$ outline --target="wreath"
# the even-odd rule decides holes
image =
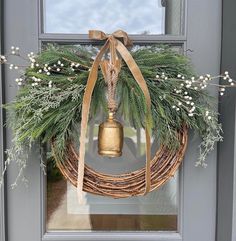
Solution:
[[[146,118],[148,111],[145,96],[126,62],[122,60],[118,77],[115,96],[116,102],[116,114],[122,117],[123,122],[135,128],[150,128],[153,137],[160,143],[160,147],[150,162],[150,192],[166,182],[177,170],[184,156],[187,144],[188,129],[192,129],[198,133],[202,140],[199,147],[200,153],[196,165],[206,167],[206,158],[208,153],[213,150],[215,143],[222,140],[222,131],[221,126],[218,122],[218,115],[214,98],[209,93],[207,87],[213,86],[218,88],[220,96],[224,95],[225,87],[234,87],[235,81],[231,79],[227,71],[224,75],[211,77],[209,74],[198,77],[194,72],[190,60],[184,55],[175,50],[171,46],[161,45],[154,45],[150,46],[136,46],[129,49],[130,53],[140,70],[150,93],[151,104],[150,109],[152,118]],[[21,75],[14,80],[19,87],[17,95],[13,101],[5,106],[8,114],[8,124],[14,133],[13,147],[7,151],[8,157],[6,161],[4,172],[12,160],[16,160],[20,168],[14,187],[19,179],[25,180],[23,171],[27,164],[27,155],[33,143],[37,143],[41,146],[47,144],[51,146],[52,152],[50,152],[63,175],[74,185],[78,186],[78,167],[80,158],[75,143],[80,133],[83,103],[83,99],[88,79],[96,56],[100,49],[93,46],[64,46],[48,44],[39,54],[30,53],[27,57],[21,56],[19,48],[13,46],[9,55],[1,56],[1,62],[7,65],[14,71],[20,70]],[[91,193],[119,198],[145,194],[146,184],[146,171],[145,167],[133,172],[117,175],[111,175],[97,172],[85,164],[83,180],[83,190]],[[104,79],[103,69],[99,67],[96,84],[93,91],[89,116],[89,120],[93,119],[100,113],[107,117],[109,111],[107,91],[108,84]],[[12,55],[26,60],[26,65],[19,66],[9,62]],[[227,82],[219,86],[216,81],[220,76]]]

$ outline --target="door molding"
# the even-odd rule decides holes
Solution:
[[[219,143],[218,160],[218,189],[217,198],[218,202],[217,209],[217,228],[216,232],[217,236],[217,241],[236,241],[236,94],[235,89],[226,91],[226,97],[222,98],[219,108],[220,114],[220,121],[222,124],[224,132],[224,142]],[[236,79],[236,72],[235,68],[236,60],[236,48],[235,44],[236,40],[236,18],[235,14],[236,2],[232,0],[222,1],[223,6],[222,11],[222,27],[223,25],[222,33],[221,72],[229,71],[233,79]]]
[[[67,232],[61,231],[63,232],[55,232],[47,233],[42,239],[42,241],[69,241],[67,240],[74,241],[96,241],[109,241],[113,240],[116,241],[120,240],[127,241],[145,241],[165,241],[163,240],[170,241],[181,241],[182,239],[181,235],[179,233],[161,232],[91,232],[81,232],[80,231],[79,236],[77,232],[73,233],[74,232]]]
[[[5,193],[6,193],[5,187],[6,183],[6,179],[4,176],[4,182],[2,186],[3,187],[0,187],[0,235],[0,241],[6,241],[6,217],[5,213],[6,201],[6,197]],[[1,174],[4,168],[5,154],[4,156],[5,145],[4,141],[5,137],[5,131],[4,124],[5,114],[2,108],[0,108],[0,174]],[[3,37],[4,39],[3,33],[4,35],[3,20],[4,13],[3,6],[3,0],[0,0],[0,55],[3,54],[4,50]],[[4,80],[3,75],[4,77],[4,71],[2,66],[0,64],[0,105],[1,107],[4,102],[5,97],[4,94]]]

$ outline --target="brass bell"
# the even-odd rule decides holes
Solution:
[[[123,127],[121,123],[114,119],[114,115],[111,111],[107,120],[99,125],[98,140],[98,154],[103,156],[112,157],[118,157],[122,155],[123,139],[124,134],[123,133]]]

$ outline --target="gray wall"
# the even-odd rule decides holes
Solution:
[[[228,91],[225,97],[220,100],[220,120],[223,124],[224,136],[224,142],[219,144],[218,167],[218,207],[217,230],[217,241],[236,241],[236,210],[235,212],[236,204],[236,161],[235,152],[236,148],[235,137],[236,125],[235,121],[236,113],[236,92],[234,88],[233,90]],[[222,58],[221,69],[223,73],[227,69],[234,79],[236,79],[236,13],[235,15],[236,7],[236,0],[223,0],[223,16],[222,21],[223,25],[222,38]]]

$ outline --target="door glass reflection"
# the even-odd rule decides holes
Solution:
[[[181,29],[182,23],[183,0],[148,0],[144,1],[140,0],[91,0],[87,1],[79,0],[73,0],[69,1],[65,0],[44,0],[44,33],[64,33],[87,34],[89,29],[100,29],[107,33],[111,33],[118,29],[122,29],[130,34],[139,34],[143,35],[152,34],[162,34],[181,35],[182,33]]]

